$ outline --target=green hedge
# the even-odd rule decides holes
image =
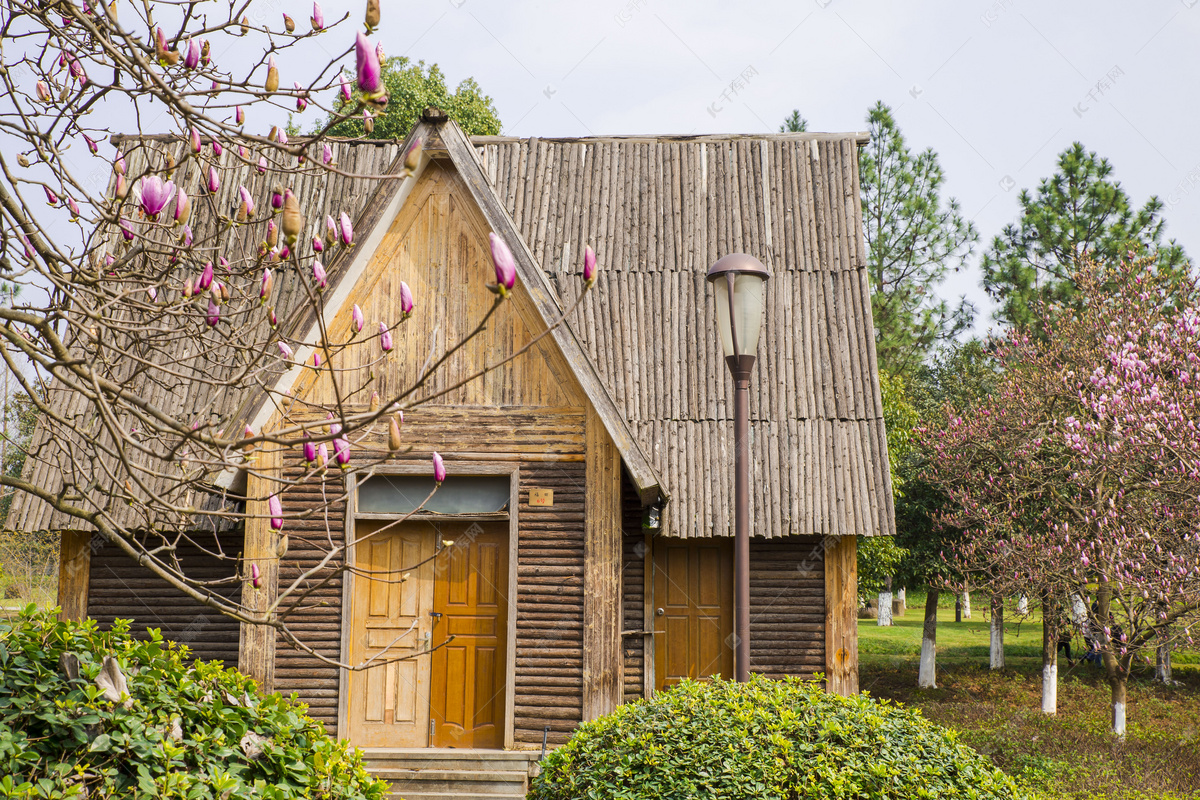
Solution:
[[[1017,793],[1014,783],[986,758],[959,742],[955,733],[936,726],[916,711],[861,695],[846,698],[825,693],[819,684],[795,679],[777,681],[755,676],[747,685],[726,681],[684,682],[650,700],[624,705],[612,714],[580,727],[570,741],[548,756],[529,796],[530,800],[702,798],[741,800],[748,798],[1013,798]]]
[[[127,622],[119,620],[111,632],[100,631],[94,622],[66,623],[31,606],[14,620],[0,623],[0,798],[133,797],[210,798],[336,798],[377,800],[385,795],[386,785],[369,777],[358,754],[332,739],[305,712],[305,706],[276,694],[260,695],[253,680],[216,662],[187,664],[186,649],[163,641],[157,630],[147,642],[130,637]],[[96,682],[106,656],[113,656],[127,684],[127,694],[109,700]]]

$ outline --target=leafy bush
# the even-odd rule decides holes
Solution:
[[[164,641],[156,630],[148,642],[131,638],[126,621],[118,621],[111,632],[100,631],[95,622],[59,622],[51,612],[38,612],[30,605],[12,622],[0,622],[0,776],[0,797],[37,798],[81,797],[269,798],[383,798],[386,785],[369,777],[358,754],[330,738],[321,726],[304,714],[304,706],[277,694],[260,695],[253,680],[216,662],[187,663],[187,649]]]
[[[1013,798],[1017,792],[1012,781],[980,754],[958,742],[957,734],[932,724],[915,711],[864,695],[841,697],[825,693],[819,684],[795,679],[776,681],[756,676],[746,685],[726,681],[684,682],[650,700],[624,705],[612,714],[580,727],[570,741],[545,758],[541,775],[534,780],[530,800],[678,798],[780,798]]]

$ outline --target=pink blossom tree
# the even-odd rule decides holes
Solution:
[[[5,473],[0,485],[51,506],[68,528],[90,529],[183,593],[242,622],[275,627],[295,646],[324,659],[289,632],[289,609],[304,609],[313,574],[281,586],[271,603],[248,602],[264,579],[258,566],[213,542],[213,529],[238,529],[251,519],[268,520],[284,556],[289,526],[346,499],[339,467],[368,469],[402,450],[402,415],[499,365],[490,364],[447,389],[433,391],[429,379],[466,342],[450,343],[433,353],[413,384],[384,391],[375,378],[392,354],[392,332],[426,303],[401,285],[400,304],[391,319],[365,320],[358,308],[349,339],[334,339],[325,324],[327,265],[355,246],[352,219],[344,208],[321,209],[304,191],[337,177],[368,183],[405,180],[424,162],[419,140],[387,175],[355,173],[338,160],[347,145],[329,139],[328,130],[351,117],[370,120],[388,106],[375,30],[388,21],[377,0],[368,0],[363,18],[326,19],[318,2],[297,22],[272,4],[241,0],[123,3],[118,0],[10,0],[0,21],[4,50],[0,86],[0,280],[27,290],[0,307],[0,356],[35,406],[41,430],[26,465],[50,465],[57,485]],[[302,368],[326,372],[335,397],[318,408],[276,389],[279,375]],[[467,338],[484,329],[517,281],[511,253],[500,240],[493,242],[496,301]],[[258,393],[278,410],[279,427],[256,431],[239,416],[235,401]],[[227,566],[226,578],[192,575],[177,554],[182,547],[198,547]],[[263,453],[303,452],[306,474],[287,481],[260,466]],[[322,320],[314,334],[293,332],[274,312],[284,291],[291,292],[294,317]],[[249,472],[274,489],[261,496],[239,496],[222,476]],[[290,141],[282,125],[289,113],[325,119],[312,136]],[[289,502],[294,489],[315,480],[326,493],[323,507],[298,509]],[[320,582],[347,568],[344,547],[330,537]],[[439,455],[429,453],[439,483],[446,475]],[[595,277],[594,255],[583,271],[589,288]],[[362,446],[372,434],[391,449]]]
[[[1045,308],[1039,337],[1013,330],[994,353],[1004,372],[994,393],[965,413],[952,416],[943,428],[922,431],[922,445],[933,453],[929,477],[953,498],[955,510],[947,520],[968,531],[963,543],[945,556],[976,584],[1003,596],[1034,589],[1041,594],[1046,625],[1045,666],[1054,666],[1059,621],[1094,586],[1095,601],[1085,620],[1112,689],[1112,730],[1124,735],[1127,679],[1136,660],[1149,661],[1154,649],[1190,635],[1200,607],[1200,389],[1200,294],[1196,283],[1150,260],[1131,255],[1119,264],[1086,264],[1075,277],[1083,301],[1079,309]]]

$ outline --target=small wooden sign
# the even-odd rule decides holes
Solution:
[[[538,488],[532,488],[529,494],[529,506],[550,507],[554,505],[554,492],[552,489]]]

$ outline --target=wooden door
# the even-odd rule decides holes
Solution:
[[[351,611],[349,659],[352,664],[362,664],[373,658],[380,662],[363,671],[349,672],[347,721],[350,742],[359,747],[425,747],[428,742],[430,655],[418,655],[428,650],[433,596],[434,564],[417,567],[433,555],[436,531],[426,524],[406,524],[375,533],[386,523],[366,520],[356,524],[354,555],[355,570]],[[406,656],[416,656],[405,660],[395,660]]]
[[[733,556],[732,539],[697,539],[687,540],[658,538],[653,543],[654,581],[655,687],[660,690],[687,678],[702,678],[717,675],[733,678]]]
[[[443,525],[442,537],[455,543],[439,555],[433,605],[437,617],[433,630],[431,747],[500,748],[504,743],[505,691],[508,602],[508,544],[507,523],[472,524],[453,530]]]

